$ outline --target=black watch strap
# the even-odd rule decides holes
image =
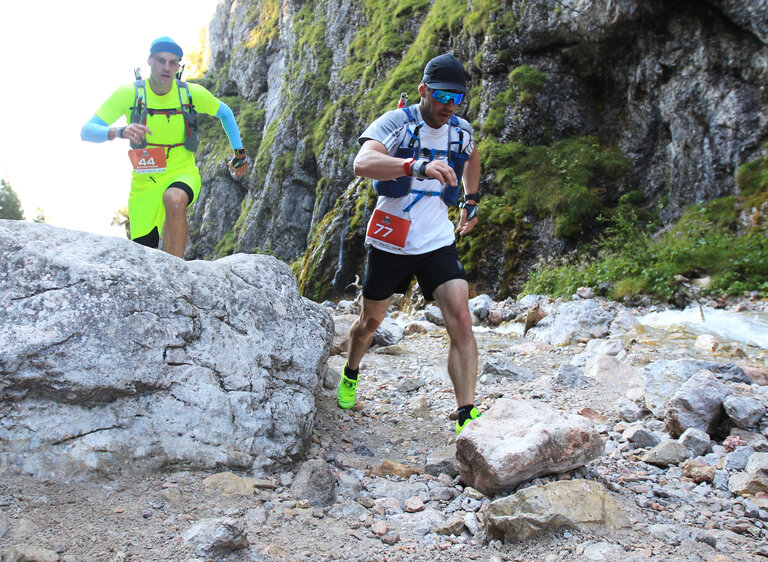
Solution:
[[[465,194],[464,198],[466,202],[472,201],[476,203],[479,202],[480,198],[480,194],[478,193],[473,193],[469,194]]]

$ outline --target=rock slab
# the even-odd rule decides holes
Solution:
[[[485,513],[485,527],[489,538],[512,542],[524,540],[543,533],[554,532],[562,528],[571,528],[590,531],[605,530],[614,530],[629,526],[629,521],[617,503],[603,485],[593,481],[583,480],[553,482],[542,486],[532,486],[519,491],[512,495],[491,502]]]
[[[333,321],[323,308],[300,296],[295,278],[286,265],[270,256],[237,254],[214,262],[185,261],[125,240],[72,231],[32,223],[0,220],[0,420],[0,469],[54,479],[78,478],[92,472],[147,471],[173,467],[250,469],[256,471],[294,462],[308,449],[314,420],[316,394],[320,389],[333,334]]]
[[[479,418],[470,423],[462,432],[456,442],[458,466],[463,482],[490,496],[502,491],[510,490],[522,482],[539,476],[564,472],[577,468],[600,456],[604,450],[603,441],[591,422],[583,416],[564,413],[540,402],[505,399],[500,399]]]

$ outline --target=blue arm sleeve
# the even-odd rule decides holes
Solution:
[[[216,115],[221,121],[223,127],[233,149],[239,149],[243,147],[238,127],[233,112],[225,103],[220,101],[219,108]]]
[[[95,115],[81,128],[81,139],[85,141],[97,143],[108,141],[109,125],[102,119]]]

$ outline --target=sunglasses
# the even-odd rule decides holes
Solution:
[[[445,104],[450,103],[448,102],[453,101],[454,105],[459,105],[463,100],[465,94],[461,93],[456,93],[444,90],[433,90],[432,95],[433,98],[440,103]]]

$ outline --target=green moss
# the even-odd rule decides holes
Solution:
[[[359,34],[350,49],[350,54],[360,62],[357,66],[351,65],[342,72],[342,78],[351,81],[360,80],[360,89],[355,99],[360,115],[367,121],[371,121],[385,110],[394,108],[402,91],[408,92],[410,104],[418,101],[417,87],[427,62],[442,51],[441,47],[453,33],[459,32],[466,9],[466,0],[435,0],[430,9],[428,2],[412,1],[413,10],[403,18],[395,16],[390,4],[382,0],[368,0],[365,4],[369,31]],[[382,70],[377,64],[371,65],[370,61],[393,59],[400,60],[381,80]],[[416,37],[411,41],[405,30],[411,19],[418,21],[423,18]],[[382,50],[392,53],[388,55],[381,54]]]
[[[379,81],[380,69],[377,64],[371,64],[371,61],[385,61],[392,58],[399,59],[413,40],[411,33],[405,30],[409,21],[422,19],[429,8],[429,0],[399,0],[392,2],[377,0],[363,0],[362,10],[367,23],[350,43],[348,47],[348,63],[341,73],[342,80],[353,82],[360,80],[362,89],[367,90]]]
[[[377,199],[371,180],[362,180],[361,194],[355,198],[350,212],[349,223],[351,232],[359,230],[366,226],[362,223],[367,212],[371,211],[375,206]]]
[[[742,194],[747,195],[753,195],[762,192],[768,191],[768,156],[764,156],[755,160],[743,164],[738,168],[736,178],[737,184]]]
[[[516,86],[519,98],[521,104],[529,104],[533,102],[535,95],[543,86],[546,80],[546,74],[528,65],[523,65],[512,70],[509,75],[510,82]]]
[[[278,37],[279,29],[279,5],[277,0],[259,0],[248,5],[248,15],[251,22],[255,24],[251,31],[248,39],[245,44],[249,48],[253,49],[263,47]]]
[[[527,214],[543,217],[549,215],[556,219],[556,236],[573,236],[597,217],[600,211],[601,185],[605,182],[615,181],[629,170],[628,160],[617,148],[601,146],[596,138],[590,136],[567,139],[554,143],[550,146],[527,146],[517,143],[502,144],[492,138],[483,140],[479,148],[483,168],[495,170],[493,179],[494,191],[503,197],[505,203],[499,207],[505,214],[519,218]]]
[[[493,36],[512,33],[517,26],[517,22],[512,7],[505,2],[496,0],[472,0],[470,9],[464,17],[464,28],[467,34],[473,37],[479,37],[483,35],[489,35]]]
[[[214,250],[214,259],[216,259],[233,254],[234,252],[234,232],[235,231],[231,230],[227,232],[217,244]]]

